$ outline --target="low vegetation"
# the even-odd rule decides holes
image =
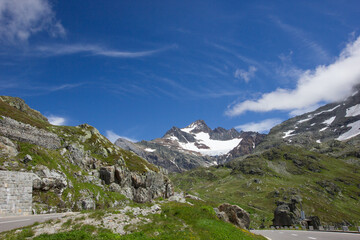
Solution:
[[[263,221],[267,227],[271,225],[276,201],[289,201],[293,198],[301,201],[306,214],[319,216],[323,223],[333,224],[345,222],[357,227],[360,223],[360,170],[359,166],[347,163],[345,159],[337,159],[326,155],[305,150],[300,148],[288,146],[281,146],[258,154],[238,159],[223,167],[200,168],[180,174],[172,174],[171,179],[179,189],[199,196],[216,206],[221,203],[226,202],[239,205],[250,213],[252,220],[251,227],[258,228]]]

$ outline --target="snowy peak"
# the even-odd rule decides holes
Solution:
[[[353,94],[341,102],[333,103],[323,106],[314,111],[290,119],[274,127],[269,133],[269,137],[281,138],[288,143],[303,144],[310,144],[314,142],[320,143],[335,139],[341,141],[349,140],[354,137],[360,136],[360,92],[356,89]]]
[[[226,154],[234,148],[240,143],[242,139],[239,132],[234,129],[227,130],[219,127],[213,130],[207,126],[204,120],[197,120],[186,127],[181,129],[176,127],[171,128],[164,136],[162,139],[166,144],[172,143],[173,147],[187,151],[198,153],[202,155],[215,156]]]
[[[188,126],[186,128],[182,128],[181,130],[188,133],[197,133],[201,132],[208,133],[212,132],[212,131],[207,125],[204,120],[198,120],[192,123]]]

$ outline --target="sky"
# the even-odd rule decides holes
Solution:
[[[0,95],[16,96],[24,99],[29,106],[41,112],[53,124],[75,126],[87,122],[113,141],[120,136],[134,141],[149,140],[163,136],[172,126],[184,127],[201,118],[212,128],[220,126],[228,129],[233,127],[237,130],[267,132],[273,126],[289,118],[314,109],[326,103],[342,100],[352,93],[352,88],[360,82],[360,0],[299,0],[199,1],[145,1],[75,0],[71,1],[49,0],[0,0]]]

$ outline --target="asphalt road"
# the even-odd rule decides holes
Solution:
[[[8,231],[14,229],[23,227],[31,225],[35,223],[36,222],[44,222],[51,219],[56,219],[60,218],[66,214],[63,213],[59,213],[55,214],[44,214],[38,215],[18,216],[0,217],[0,232]]]
[[[360,234],[354,233],[329,232],[311,231],[288,230],[252,230],[253,233],[265,236],[267,239],[272,240],[360,240]]]

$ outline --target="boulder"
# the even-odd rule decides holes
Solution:
[[[61,172],[56,170],[52,170],[50,171],[47,167],[43,166],[40,166],[38,171],[34,174],[33,181],[33,188],[34,190],[47,191],[52,190],[56,192],[57,193],[62,193],[63,189],[67,187],[68,186],[67,179],[65,174]]]
[[[239,227],[244,229],[248,229],[250,225],[250,215],[244,210],[243,209],[236,205],[231,205],[227,203],[224,203],[218,207],[218,217],[223,220],[231,223]]]
[[[291,203],[288,203],[280,201],[277,202],[277,207],[274,212],[274,216],[273,223],[274,226],[291,226],[298,223],[298,222],[300,218],[300,211],[297,209],[295,200],[292,200]]]
[[[18,153],[17,149],[17,145],[9,139],[5,137],[1,136],[0,137],[0,155],[3,154],[8,157],[15,157]]]
[[[33,160],[31,156],[28,154],[22,159],[22,162],[26,164],[27,163]]]

